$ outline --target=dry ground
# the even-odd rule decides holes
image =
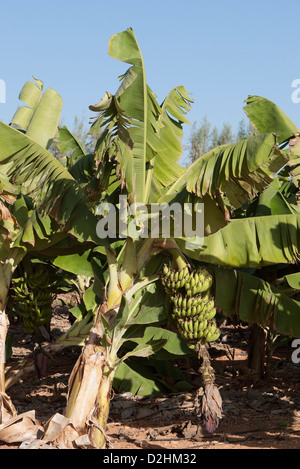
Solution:
[[[300,365],[292,363],[291,356],[293,350],[290,344],[278,349],[273,357],[271,375],[269,381],[259,381],[247,366],[247,337],[249,331],[247,326],[235,326],[223,324],[221,339],[212,346],[210,351],[218,385],[223,399],[223,418],[216,432],[212,435],[207,433],[200,422],[195,419],[193,404],[194,392],[166,395],[159,398],[149,397],[135,397],[129,394],[113,395],[108,427],[109,445],[113,449],[300,449]],[[8,393],[19,413],[34,409],[38,420],[44,423],[56,412],[62,413],[66,402],[67,388],[69,375],[80,352],[79,348],[73,347],[61,352],[48,362],[47,376],[40,378],[33,372],[24,380],[9,388]],[[18,323],[10,326],[14,331],[13,354],[8,365],[25,356],[33,349],[34,344],[22,331]],[[60,334],[69,328],[70,323],[67,309],[55,306],[51,328],[54,334]],[[194,385],[195,391],[199,385],[199,377],[196,371],[197,366],[189,360],[184,360],[178,364]],[[4,444],[0,442],[0,449],[15,449],[19,446]]]

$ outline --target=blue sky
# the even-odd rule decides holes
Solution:
[[[75,116],[86,116],[87,125],[90,112],[87,106],[99,102],[106,90],[114,94],[118,86],[118,76],[124,72],[128,66],[111,58],[107,51],[108,42],[111,35],[132,27],[139,43],[144,59],[148,84],[161,101],[174,86],[184,85],[195,101],[188,117],[191,123],[196,122],[200,124],[205,114],[212,124],[221,127],[224,122],[230,122],[235,130],[243,116],[243,102],[249,94],[263,96],[275,102],[295,123],[300,125],[300,105],[292,102],[292,81],[300,78],[300,57],[298,53],[300,0],[225,0],[180,0],[123,1],[65,0],[38,1],[34,0],[0,0],[1,28],[0,79],[6,82],[6,103],[0,103],[0,119],[8,123],[19,104],[18,97],[19,92],[25,82],[35,76],[44,82],[45,87],[52,87],[61,94],[64,104],[62,116],[65,124],[72,128]],[[185,126],[184,144],[188,141],[191,127]]]

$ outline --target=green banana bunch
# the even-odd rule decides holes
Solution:
[[[32,334],[38,331],[39,327],[43,325],[49,330],[52,312],[52,307],[53,295],[51,291],[50,278],[48,271],[43,269],[39,269],[31,274],[25,272],[23,276],[12,280],[9,301],[9,306],[12,312],[16,314],[22,318],[24,332]]]
[[[210,342],[218,339],[220,332],[217,327],[215,319],[216,309],[214,299],[211,294],[211,289],[213,282],[213,278],[205,268],[201,268],[191,273],[187,267],[179,271],[172,270],[166,265],[164,265],[161,280],[166,291],[170,296],[171,301],[173,305],[172,316],[182,337],[192,341],[201,341],[201,343]]]

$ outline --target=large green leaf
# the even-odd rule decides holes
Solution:
[[[125,392],[129,392],[135,395],[146,396],[164,394],[168,392],[186,392],[191,391],[192,385],[186,379],[182,372],[169,361],[165,360],[155,360],[156,356],[145,359],[134,359],[127,362],[123,362],[118,366],[113,384],[116,391],[120,393]]]
[[[239,319],[248,323],[257,323],[263,326],[269,327],[278,332],[293,337],[300,337],[300,303],[290,298],[278,289],[274,287],[264,280],[241,271],[210,267],[214,270],[215,286],[215,301],[217,305],[222,311],[224,315],[231,317],[235,316]]]
[[[94,275],[93,269],[91,263],[89,259],[90,253],[90,249],[80,254],[72,254],[63,256],[59,256],[53,259],[53,264],[58,267],[65,271],[70,272],[76,275],[80,275],[93,277]]]
[[[157,381],[156,377],[153,372],[146,368],[131,360],[130,362],[122,362],[118,367],[115,374],[114,379],[114,386],[116,390],[120,393],[126,392],[130,392],[135,395],[158,395],[162,392],[167,390],[163,387]]]
[[[131,133],[131,138],[135,142],[132,150],[135,179],[135,184],[136,201],[145,203],[145,182],[146,160],[147,130],[148,123],[147,96],[147,88],[144,64],[143,58],[133,30],[130,28],[125,31],[114,35],[110,39],[108,49],[110,56],[116,59],[133,65],[123,80],[130,80],[130,86],[125,85],[123,92],[119,94],[118,102],[120,107],[126,115],[130,117],[134,126]]]
[[[215,233],[204,238],[203,246],[196,246],[187,245],[184,239],[178,239],[177,242],[183,252],[195,259],[212,264],[230,267],[246,267],[259,268],[263,266],[285,263],[297,263],[299,260],[300,238],[300,214],[287,214],[285,215],[276,215],[235,219],[231,220],[229,224]]]
[[[273,180],[273,173],[279,170],[287,161],[287,156],[281,152],[276,151],[277,144],[276,137],[273,133],[253,136],[242,140],[234,144],[219,146],[205,154],[191,165],[166,192],[165,196],[160,199],[160,202],[168,201],[185,188],[190,192],[196,193],[200,198],[207,194],[212,198],[220,191],[224,193],[232,205],[237,208],[244,204],[254,193],[262,190]]]
[[[20,106],[15,113],[11,120],[11,124],[19,127],[27,131],[28,126],[37,107],[43,90],[43,83],[40,81],[33,78],[34,82],[27,81],[21,90],[19,95],[19,99],[27,105],[25,106]]]
[[[147,343],[158,340],[166,340],[166,343],[156,355],[156,357],[161,356],[162,359],[169,359],[185,355],[189,355],[191,351],[188,346],[186,341],[182,339],[180,335],[169,330],[163,328],[159,326],[153,326],[149,325],[149,326],[145,328],[143,336],[139,338],[130,339],[138,344]]]
[[[66,126],[58,127],[58,133],[55,139],[55,142],[58,146],[60,150],[63,154],[67,156],[68,160],[68,166],[74,165],[79,159],[83,157],[86,153],[84,149],[80,143],[76,138],[70,131]]]
[[[296,272],[296,273],[285,275],[284,278],[292,289],[297,291],[300,290],[300,272]]]
[[[63,104],[60,96],[55,90],[48,88],[42,95],[43,87],[43,83],[39,80],[34,79],[34,82],[26,82],[21,91],[19,97],[26,105],[18,108],[11,121],[11,125],[17,126],[26,131],[26,134],[43,147],[45,148],[49,148],[57,132],[59,120],[60,118]]]
[[[188,123],[185,114],[189,111],[192,100],[182,85],[173,89],[168,95],[161,106],[157,103],[156,96],[146,83],[144,62],[132,28],[111,37],[108,49],[112,57],[132,65],[121,78],[121,84],[115,95],[107,93],[98,105],[90,106],[90,110],[101,113],[94,125],[105,128],[106,135],[110,135],[110,141],[106,142],[106,149],[110,146],[110,152],[117,161],[119,175],[126,186],[129,198],[137,202],[147,203],[157,201],[166,187],[174,182],[185,171],[177,163],[182,154],[182,123]]]
[[[245,100],[246,104],[244,110],[246,114],[258,133],[263,134],[273,132],[278,134],[278,141],[280,144],[291,138],[294,133],[300,132],[296,125],[292,122],[280,108],[271,101],[265,98],[258,96],[253,96],[251,95]]]
[[[9,180],[17,185],[22,185],[22,191],[24,195],[29,194],[45,215],[49,215],[60,225],[60,231],[67,231],[76,237],[83,240],[90,240],[102,245],[103,240],[99,239],[96,234],[96,227],[97,219],[87,207],[87,199],[84,192],[71,175],[48,151],[23,133],[5,124],[0,121],[0,160],[2,167],[2,171]]]
[[[190,109],[192,100],[183,86],[178,86],[170,91],[157,112],[157,103],[153,108],[153,115],[158,114],[158,126],[150,128],[148,134],[148,150],[147,157],[149,161],[149,166],[147,169],[147,182],[146,189],[149,202],[157,202],[164,191],[164,189],[172,184],[184,173],[184,169],[177,163],[182,155],[182,142],[183,134],[182,123],[190,124],[185,115]],[[149,108],[154,99],[149,88],[148,99]]]
[[[300,212],[295,204],[290,204],[286,197],[281,189],[281,184],[278,177],[259,195],[255,211],[255,216],[274,215],[288,214]]]

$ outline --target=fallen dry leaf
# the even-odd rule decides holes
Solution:
[[[0,441],[7,443],[20,443],[24,441],[33,439],[39,437],[39,434],[42,434],[44,429],[40,422],[35,418],[35,412],[36,411],[32,410],[16,416],[12,418],[8,421],[0,426]]]

